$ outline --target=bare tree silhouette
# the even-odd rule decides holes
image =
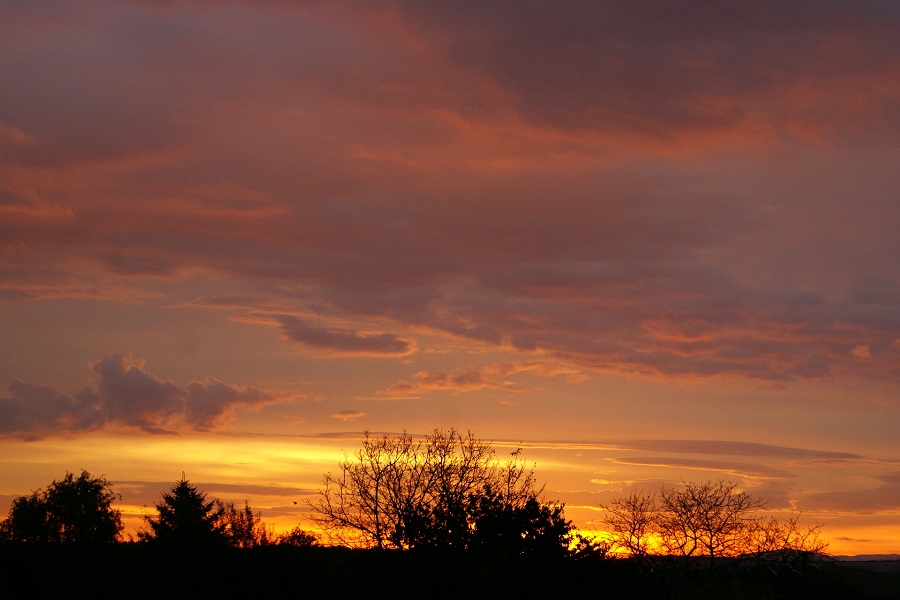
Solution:
[[[506,462],[498,461],[494,450],[489,443],[476,439],[470,431],[465,436],[454,428],[446,432],[436,429],[420,441],[405,432],[397,436],[375,437],[366,432],[354,459],[347,458],[339,464],[340,474],[326,473],[319,501],[309,503],[316,513],[315,520],[336,539],[345,544],[381,548],[469,548],[504,545],[512,552],[534,552],[551,548],[567,553],[571,535],[571,524],[564,519],[563,506],[541,500],[532,469],[526,468],[518,450]]]
[[[663,554],[671,556],[717,558],[750,555],[760,556],[777,552],[815,554],[824,552],[828,545],[819,538],[820,525],[804,527],[799,524],[799,513],[784,519],[760,514],[767,504],[765,500],[737,490],[737,484],[720,480],[700,483],[685,482],[682,488],[663,487],[658,493],[636,492],[601,506],[606,513],[604,520],[609,528],[614,546],[633,556],[645,556],[649,554]]]

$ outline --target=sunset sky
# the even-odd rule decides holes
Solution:
[[[82,468],[113,481],[130,533],[181,473],[215,497],[250,505],[283,531],[301,523],[324,473],[358,447],[362,431],[423,433],[453,426],[494,442],[501,457],[521,446],[550,499],[566,502],[566,515],[581,529],[602,527],[598,504],[637,489],[724,478],[765,499],[773,512],[802,509],[805,523],[821,523],[833,554],[900,553],[900,3],[884,1],[663,2],[259,1],[99,1],[77,2],[0,2],[0,517],[13,499]]]

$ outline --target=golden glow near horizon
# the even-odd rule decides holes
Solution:
[[[7,475],[0,486],[4,515],[13,497],[26,494],[65,475],[58,465],[62,455],[73,464],[69,471],[85,468],[95,475],[104,474],[123,498],[115,506],[122,511],[126,536],[133,536],[144,527],[144,517],[155,515],[154,504],[183,474],[212,497],[241,506],[247,502],[277,534],[297,526],[316,532],[307,502],[315,499],[324,473],[337,470],[338,463],[361,447],[361,435],[327,439],[298,436],[234,436],[215,434],[147,437],[138,445],[130,434],[91,435],[73,445],[72,440],[49,439],[21,443],[19,450],[0,457],[0,470]],[[545,485],[544,498],[565,503],[566,516],[581,533],[606,539],[602,505],[633,490],[655,490],[661,483],[675,487],[684,473],[671,451],[697,450],[696,443],[663,443],[652,440],[619,441],[594,443],[528,443],[494,442],[498,463],[506,462],[508,451],[521,446],[524,465],[533,466],[538,483]],[[857,516],[850,512],[815,505],[812,510],[802,510],[803,524],[823,524],[822,534],[833,554],[893,553],[900,528],[900,512],[888,509],[873,515]],[[754,469],[781,472],[781,481],[744,478],[743,489],[758,497],[772,499],[766,513],[785,515],[810,503],[827,470],[816,456],[803,460],[793,456],[763,459]],[[620,479],[621,474],[635,475],[632,469],[619,469],[617,453],[644,451],[640,446],[654,447],[658,460],[648,461],[637,479]],[[732,479],[747,464],[740,462],[724,471],[708,466],[685,480]],[[861,479],[872,466],[862,461],[854,469]],[[784,495],[784,482],[792,485],[790,495]],[[877,515],[882,522],[876,525],[866,523]],[[757,452],[777,453],[771,447]],[[663,465],[666,455],[674,466]]]

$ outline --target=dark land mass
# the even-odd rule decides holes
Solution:
[[[702,561],[610,559],[579,560],[512,556],[486,552],[402,551],[353,550],[345,548],[268,546],[249,549],[221,548],[165,549],[145,544],[126,543],[94,548],[69,545],[0,544],[0,570],[6,590],[20,589],[22,597],[76,596],[151,598],[213,597],[224,598],[355,598],[410,597],[448,598],[515,597],[639,598],[826,599],[900,599],[900,571],[863,568],[846,562],[824,559],[814,560],[802,566],[762,565],[745,560],[721,559],[711,567]]]

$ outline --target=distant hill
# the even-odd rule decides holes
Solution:
[[[900,554],[864,554],[860,555],[839,555],[833,556],[834,560],[855,562],[858,561],[900,561]]]

